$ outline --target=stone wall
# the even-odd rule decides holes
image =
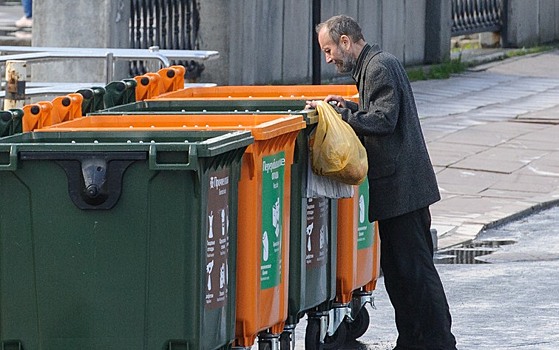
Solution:
[[[555,0],[533,0],[529,1],[523,0],[508,0],[508,7],[506,10],[506,19],[505,28],[503,32],[503,45],[507,47],[524,47],[547,43],[554,41],[559,39],[559,1]]]
[[[201,0],[202,21],[200,32],[202,36],[202,49],[218,49],[226,62],[208,62],[206,71],[203,75],[204,80],[233,85],[239,84],[310,83],[312,72],[312,1],[284,0],[239,0],[223,2],[218,0]],[[443,0],[340,0],[336,1],[322,1],[321,19],[326,19],[337,14],[346,14],[360,21],[366,40],[371,43],[377,43],[400,59],[406,66],[425,63],[426,42],[431,43],[431,47],[438,51],[429,58],[433,61],[440,61],[448,57],[450,49],[450,16],[446,20],[430,20],[429,25],[434,36],[426,37],[427,19],[435,14],[427,8],[427,3],[447,3]],[[322,78],[327,79],[337,76],[334,67],[322,64]],[[441,26],[446,26],[449,35],[439,35]],[[440,17],[449,6],[443,6],[436,15]]]

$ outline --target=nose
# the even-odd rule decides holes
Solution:
[[[327,64],[329,64],[333,62],[332,56],[331,56],[327,54],[325,54],[325,59]]]

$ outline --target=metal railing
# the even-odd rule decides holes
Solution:
[[[130,42],[132,48],[145,49],[152,47],[158,47],[162,49],[185,50],[199,50],[198,33],[200,23],[199,0],[131,0],[130,31]],[[171,63],[185,66],[187,72],[185,77],[189,80],[196,80],[204,68],[202,63],[191,60],[189,61],[175,61]],[[130,64],[130,76],[145,74],[147,70],[144,61],[135,61]]]
[[[189,60],[204,61],[215,59],[219,57],[219,52],[215,51],[191,50],[158,50],[111,48],[56,47],[18,46],[0,46],[0,76],[5,76],[4,68],[10,62],[21,62],[26,66],[31,63],[40,62],[83,59],[94,59],[105,60],[105,81],[92,83],[68,83],[46,82],[25,82],[25,95],[43,95],[69,93],[76,91],[78,87],[89,86],[97,86],[110,83],[114,78],[114,66],[117,61],[155,62],[158,67],[167,67],[175,62],[184,62]],[[0,90],[0,98],[5,98],[5,92]],[[200,84],[187,83],[196,86]]]
[[[505,0],[452,0],[452,27],[451,32],[453,36],[465,35],[470,34],[486,32],[496,32],[500,31],[503,24],[502,18],[504,11],[504,4]]]
[[[113,81],[114,65],[117,60],[123,60],[136,62],[157,61],[160,66],[167,67],[173,64],[178,64],[172,62],[186,62],[189,60],[205,61],[219,57],[219,53],[215,51],[189,50],[158,50],[111,48],[46,47],[26,46],[0,46],[0,65],[11,60],[22,60],[34,62],[70,59],[96,58],[105,60],[106,83]]]

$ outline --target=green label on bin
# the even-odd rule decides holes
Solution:
[[[319,267],[325,265],[327,260],[328,246],[328,240],[329,228],[328,224],[329,216],[329,203],[327,198],[305,198],[302,200],[306,202],[306,263],[307,267]]]
[[[261,266],[261,289],[265,289],[274,287],[280,284],[281,278],[282,249],[283,223],[284,176],[285,168],[285,152],[282,151],[274,155],[263,157],[262,168],[262,243]]]
[[[222,307],[225,305],[228,296],[229,274],[228,268],[229,246],[229,206],[230,178],[229,169],[213,172],[209,174],[208,198],[207,211],[207,231],[206,238],[207,242],[206,249],[206,264],[205,268],[206,282],[205,307],[212,309]]]
[[[369,190],[368,181],[364,181],[359,187],[358,192],[358,237],[357,241],[358,245],[358,249],[365,249],[370,247],[373,245],[374,237],[374,225],[369,222],[368,217],[369,195]]]

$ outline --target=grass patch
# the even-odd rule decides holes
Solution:
[[[410,67],[406,69],[410,81],[414,81],[436,79],[447,79],[453,74],[461,73],[476,64],[474,63],[462,62],[460,58],[457,58],[438,64],[416,67]],[[526,55],[542,53],[554,50],[559,48],[559,42],[554,42],[554,43],[526,48],[514,49],[512,50],[508,49],[504,54],[504,59],[522,56]]]
[[[436,64],[417,68],[410,68],[406,70],[410,81],[414,81],[436,79],[447,79],[453,74],[464,72],[468,67],[468,65],[459,59],[454,59],[440,64]]]
[[[532,54],[534,54],[546,52],[553,50],[559,47],[558,43],[551,45],[545,45],[532,47],[528,48],[523,48],[509,51],[505,54],[507,58],[517,57]]]

